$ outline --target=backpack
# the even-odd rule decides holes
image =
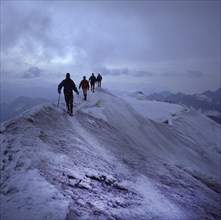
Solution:
[[[102,79],[101,75],[98,75],[97,77],[97,81],[101,81]]]
[[[88,81],[86,80],[82,80],[81,84],[82,88],[83,89],[87,89],[88,87]]]

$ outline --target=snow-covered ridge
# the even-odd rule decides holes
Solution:
[[[64,112],[65,106],[63,102],[58,109],[56,104],[48,104],[39,106],[8,122],[1,124],[1,173],[2,178],[1,197],[1,219],[67,219],[150,219],[154,218],[159,219],[217,219],[221,217],[219,207],[221,190],[220,183],[220,125],[198,113],[189,111],[178,105],[156,102],[140,99],[135,96],[119,96],[104,89],[97,89],[94,94],[90,93],[88,101],[84,102],[82,98],[75,96],[74,116],[71,117]]]

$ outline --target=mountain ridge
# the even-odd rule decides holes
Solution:
[[[220,147],[219,137],[221,128],[217,123],[196,112],[192,112],[179,105],[167,103],[157,103],[146,100],[140,100],[135,97],[127,97],[113,96],[108,90],[100,89],[93,94],[89,94],[88,101],[84,102],[80,97],[75,99],[74,117],[69,116],[65,111],[65,104],[61,102],[60,109],[55,103],[38,106],[14,119],[1,124],[1,153],[2,157],[1,166],[2,178],[1,201],[3,201],[1,217],[4,219],[16,217],[16,219],[53,219],[57,218],[66,220],[75,219],[128,219],[132,218],[147,219],[155,218],[180,219],[206,218],[215,219],[220,218],[219,206],[221,191],[219,180],[219,165]],[[164,118],[169,120],[168,124],[163,123]],[[156,114],[146,114],[147,110]]]

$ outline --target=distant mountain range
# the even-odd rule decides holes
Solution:
[[[181,92],[174,94],[168,91],[163,91],[159,93],[154,93],[147,96],[148,100],[154,100],[158,101],[176,103],[180,103],[185,105],[189,107],[192,107],[196,109],[201,109],[202,111],[206,111],[213,110],[221,113],[221,106],[220,102],[221,98],[221,88],[213,92],[209,91],[204,92],[200,94],[188,95],[181,93]]]
[[[49,100],[42,98],[32,98],[21,96],[11,103],[10,104],[6,103],[1,103],[0,106],[0,122],[3,122],[8,120],[16,116],[33,107],[37,105],[49,102]]]
[[[163,91],[159,93],[154,93],[146,96],[146,98],[150,100],[154,100],[164,102],[178,103],[188,106],[186,107],[191,107],[197,110],[201,110],[202,112],[207,114],[207,116],[220,123],[221,123],[221,116],[220,118],[221,112],[221,88],[213,92],[211,91],[207,91],[200,94],[188,95],[181,93],[181,92],[174,94],[168,91]],[[213,111],[218,112],[215,115],[210,112]]]

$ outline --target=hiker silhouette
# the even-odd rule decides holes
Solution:
[[[63,80],[58,86],[58,93],[61,94],[61,90],[63,86],[65,88],[63,89],[65,100],[67,108],[67,112],[71,115],[73,115],[73,100],[74,98],[73,93],[73,89],[79,96],[79,93],[75,84],[73,80],[71,79],[70,74],[71,73],[67,73],[66,75],[66,79]]]
[[[101,86],[102,77],[100,73],[99,72],[97,77],[98,87],[102,87]]]
[[[91,88],[91,92],[92,90],[94,93],[94,88],[96,80],[96,76],[95,78],[94,74],[93,72],[89,79]]]
[[[87,92],[89,89],[89,83],[87,79],[86,80],[86,76],[83,76],[83,80],[81,81],[79,85],[79,90],[81,87],[83,92],[84,98],[85,102],[87,99]]]

